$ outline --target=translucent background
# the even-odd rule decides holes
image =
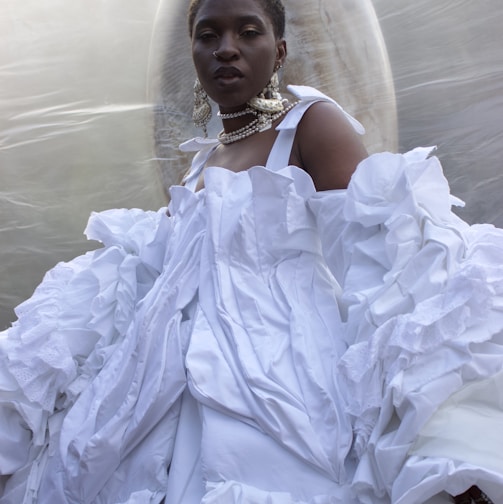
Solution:
[[[82,233],[90,211],[116,207],[138,207],[155,210],[166,202],[155,154],[152,108],[146,96],[154,80],[149,66],[150,44],[158,7],[158,0],[43,0],[0,0],[0,181],[0,330],[15,318],[11,308],[30,295],[49,267],[97,245],[86,241]],[[503,180],[500,160],[503,142],[503,15],[502,0],[458,1],[418,0],[374,0],[374,6],[384,38],[392,72],[398,119],[398,149],[403,151],[418,145],[436,145],[454,194],[468,202],[461,215],[470,222],[491,222],[503,227]],[[172,68],[191,62],[185,51],[186,40],[170,48]],[[354,109],[348,98],[335,97],[360,117],[365,111]],[[365,36],[359,25],[348,33],[355,41]],[[368,104],[377,109],[387,105],[394,114],[394,103]],[[347,72],[356,72],[361,63],[359,59]],[[339,30],[344,23],[344,18],[333,21]],[[340,0],[349,12],[354,3]],[[295,7],[295,0],[286,0],[287,7]],[[312,2],[315,10],[324,2]]]

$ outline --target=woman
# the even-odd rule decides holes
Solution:
[[[432,455],[428,440],[435,437],[423,425],[458,390],[500,376],[503,320],[498,309],[503,293],[502,275],[496,265],[503,238],[494,228],[470,228],[451,214],[448,190],[437,161],[423,148],[401,157],[386,153],[368,158],[357,136],[362,127],[331,100],[311,88],[290,87],[295,99],[284,101],[277,88],[275,72],[284,63],[283,8],[278,0],[193,0],[188,17],[197,76],[194,120],[204,128],[211,112],[205,95],[217,102],[224,129],[217,140],[195,139],[184,144],[184,150],[199,150],[183,185],[172,187],[169,213],[115,210],[92,216],[87,236],[104,242],[104,248],[53,269],[29,301],[18,307],[19,321],[0,339],[0,399],[3,493],[0,502],[117,503],[121,502],[214,503],[310,502],[379,503],[448,502],[443,490],[455,495],[476,484],[496,498],[502,493],[503,474],[467,460]],[[433,445],[449,451],[438,438]]]
[[[253,113],[235,117],[235,113],[247,109],[249,101],[260,94],[271,80],[271,76],[281,68],[286,58],[287,51],[284,36],[284,17],[280,22],[278,13],[270,20],[262,2],[248,1],[238,4],[231,1],[225,3],[193,2],[189,12],[193,59],[202,88],[218,104],[223,118],[224,131],[227,135],[248,125],[254,117]],[[366,157],[366,152],[357,135],[340,110],[331,103],[324,101],[315,104],[306,112],[294,141],[289,163],[302,168],[310,174],[318,190],[345,188],[357,164]],[[206,163],[238,171],[245,170],[252,166],[265,166],[268,156],[277,133],[272,127],[259,134],[252,134],[236,143],[232,142],[221,144],[213,151]],[[275,126],[290,107],[279,103],[279,111]],[[266,2],[270,10],[282,10],[278,2]],[[214,12],[230,12],[227,16],[215,20]],[[241,32],[235,28],[238,18],[243,18]],[[256,17],[253,23],[247,16]],[[226,119],[230,113],[233,118]]]

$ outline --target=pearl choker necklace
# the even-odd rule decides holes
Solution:
[[[250,107],[248,107],[243,110],[237,112],[231,113],[222,113],[219,111],[217,112],[217,116],[223,120],[228,119],[232,119],[240,117],[251,114],[256,115],[258,115],[258,111]]]
[[[236,130],[226,133],[225,131],[221,131],[218,135],[218,139],[221,143],[226,145],[243,139],[253,135],[253,134],[265,131],[271,127],[273,121],[274,121],[292,109],[299,102],[293,102],[280,111],[272,114],[262,113],[256,113],[257,117],[255,119],[245,126]],[[244,115],[242,110],[240,115]]]

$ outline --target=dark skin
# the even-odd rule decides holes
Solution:
[[[247,101],[258,94],[266,85],[275,68],[282,66],[286,58],[287,50],[285,39],[275,37],[272,23],[260,4],[254,0],[244,0],[238,3],[231,0],[206,0],[195,18],[192,40],[193,58],[200,79],[209,96],[218,103],[221,112],[226,113],[245,109]],[[338,107],[328,102],[318,102],[311,106],[299,124],[289,163],[306,171],[312,177],[316,190],[345,189],[358,163],[368,155],[359,137]],[[244,171],[253,166],[264,166],[277,134],[275,128],[282,118],[278,118],[271,129],[227,145],[220,144],[209,158],[206,166],[218,166],[235,172]],[[242,71],[242,78],[216,81],[212,77],[212,70],[222,67],[233,67]],[[233,131],[249,123],[253,117],[249,115],[233,119],[223,120],[224,131]],[[197,189],[204,187],[202,176]]]
[[[343,189],[347,187],[352,174],[359,162],[368,155],[357,135],[340,110],[329,102],[318,102],[311,106],[305,114],[298,128],[289,163],[305,170],[311,177],[317,190]],[[209,158],[206,166],[220,166],[235,172],[243,171],[253,166],[264,166],[277,135],[277,131],[273,128],[265,132],[257,134],[235,143],[227,145],[220,145]],[[202,187],[201,179],[198,189]],[[318,127],[322,124],[323,128]]]

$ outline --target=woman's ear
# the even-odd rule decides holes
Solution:
[[[276,67],[280,67],[283,66],[286,59],[287,53],[287,47],[286,40],[284,39],[278,39],[277,42],[276,51],[277,49],[276,56]]]

